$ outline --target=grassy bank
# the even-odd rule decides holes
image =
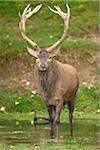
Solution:
[[[30,125],[33,120],[33,117],[35,113],[36,112],[22,113],[17,113],[19,112],[11,113],[10,112],[2,113],[0,111],[0,119],[2,120],[6,120],[10,121],[12,120],[21,122],[25,122],[23,121],[30,123]],[[80,111],[82,112],[76,111],[74,113],[74,119],[78,119],[82,120],[81,119],[85,121],[86,120],[93,120],[91,121],[95,120],[98,120],[99,123],[100,112],[91,112],[91,113]],[[61,117],[61,121],[62,123],[67,122],[69,122],[68,117],[68,110],[67,112],[65,108],[62,112]],[[38,111],[37,112],[37,116],[39,116],[43,117],[44,116],[48,116],[48,114],[46,110],[44,111],[40,111],[42,110]],[[43,120],[39,120],[39,121],[41,124]]]
[[[46,109],[43,103],[43,101],[41,97],[33,91],[24,91],[23,93],[20,91],[22,90],[17,87],[13,89],[12,90],[3,86],[1,87],[0,88],[0,108],[4,107],[6,112],[32,112]],[[99,109],[100,109],[100,100],[99,93],[100,93],[99,89],[99,85],[87,85],[89,86],[83,85],[85,86],[81,86],[79,90],[77,95],[76,108],[77,111],[81,111],[88,112],[95,111]]]
[[[78,1],[68,1],[69,4],[71,9],[71,13],[70,26],[68,33],[68,40],[65,40],[63,44],[61,45],[62,49],[63,50],[67,53],[77,55],[77,52],[80,58],[84,58],[89,52],[93,52],[99,50],[100,47],[95,42],[91,41],[91,38],[95,38],[95,35],[99,34],[98,33],[98,18],[99,4],[98,6],[99,1],[84,1],[86,2]],[[0,1],[0,59],[6,59],[6,60],[14,58],[26,52],[26,45],[25,41],[21,38],[18,27],[19,18],[18,16],[18,12],[21,12],[29,2],[27,1]],[[55,14],[54,14],[48,10],[48,6],[59,5],[65,12],[65,2],[53,1],[45,2],[47,1],[32,2],[31,0],[32,8],[34,8],[37,4],[42,3],[44,5],[41,11],[36,15],[35,15],[31,18],[29,20],[27,24],[27,32],[32,38],[34,40],[41,46],[39,47],[46,47],[52,44],[59,39],[63,31],[63,23],[60,17]],[[89,39],[90,37],[90,40],[86,40]]]

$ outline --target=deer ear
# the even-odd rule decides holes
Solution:
[[[54,56],[60,53],[60,47],[58,47],[54,49],[50,52],[52,56]]]
[[[33,50],[34,49],[29,48],[28,46],[27,49],[30,55],[31,55],[37,58],[38,54],[38,52]]]

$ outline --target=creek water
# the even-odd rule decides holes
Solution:
[[[50,127],[49,125],[41,125],[35,126],[31,125],[31,123],[27,121],[16,121],[0,120],[0,144],[16,144],[20,143],[37,144],[43,139],[51,138],[50,137],[49,135]],[[99,144],[100,133],[99,123],[95,120],[89,120],[77,119],[75,120],[74,121],[74,125],[73,123],[74,129],[74,138],[78,139],[80,142],[81,143],[84,139],[84,144],[90,145],[94,147],[94,148],[99,150],[100,149]],[[60,125],[60,138],[63,140],[70,138],[69,128],[69,124],[64,122],[63,121]]]

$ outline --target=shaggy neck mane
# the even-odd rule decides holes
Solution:
[[[58,71],[56,61],[52,61],[52,63],[47,71],[41,72],[39,72],[39,78],[40,84],[43,90],[46,94],[48,96],[54,95],[53,94],[53,93],[56,83],[58,76]]]

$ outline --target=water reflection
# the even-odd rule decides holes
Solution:
[[[0,120],[0,143],[10,144],[19,143],[23,143],[38,144],[42,139],[46,139],[50,137],[49,135],[49,131],[50,129],[49,125],[45,125],[37,126],[35,127],[30,124],[30,122],[25,121],[17,122],[17,124],[16,125],[16,121]],[[99,125],[97,121],[95,120],[76,120],[78,119],[74,120],[74,138],[78,139],[79,142],[83,144],[92,145],[96,146],[99,145]],[[65,140],[70,138],[69,124],[67,123],[61,123],[60,128],[60,135],[61,141],[64,141],[65,143]],[[83,142],[84,140],[84,144]]]

